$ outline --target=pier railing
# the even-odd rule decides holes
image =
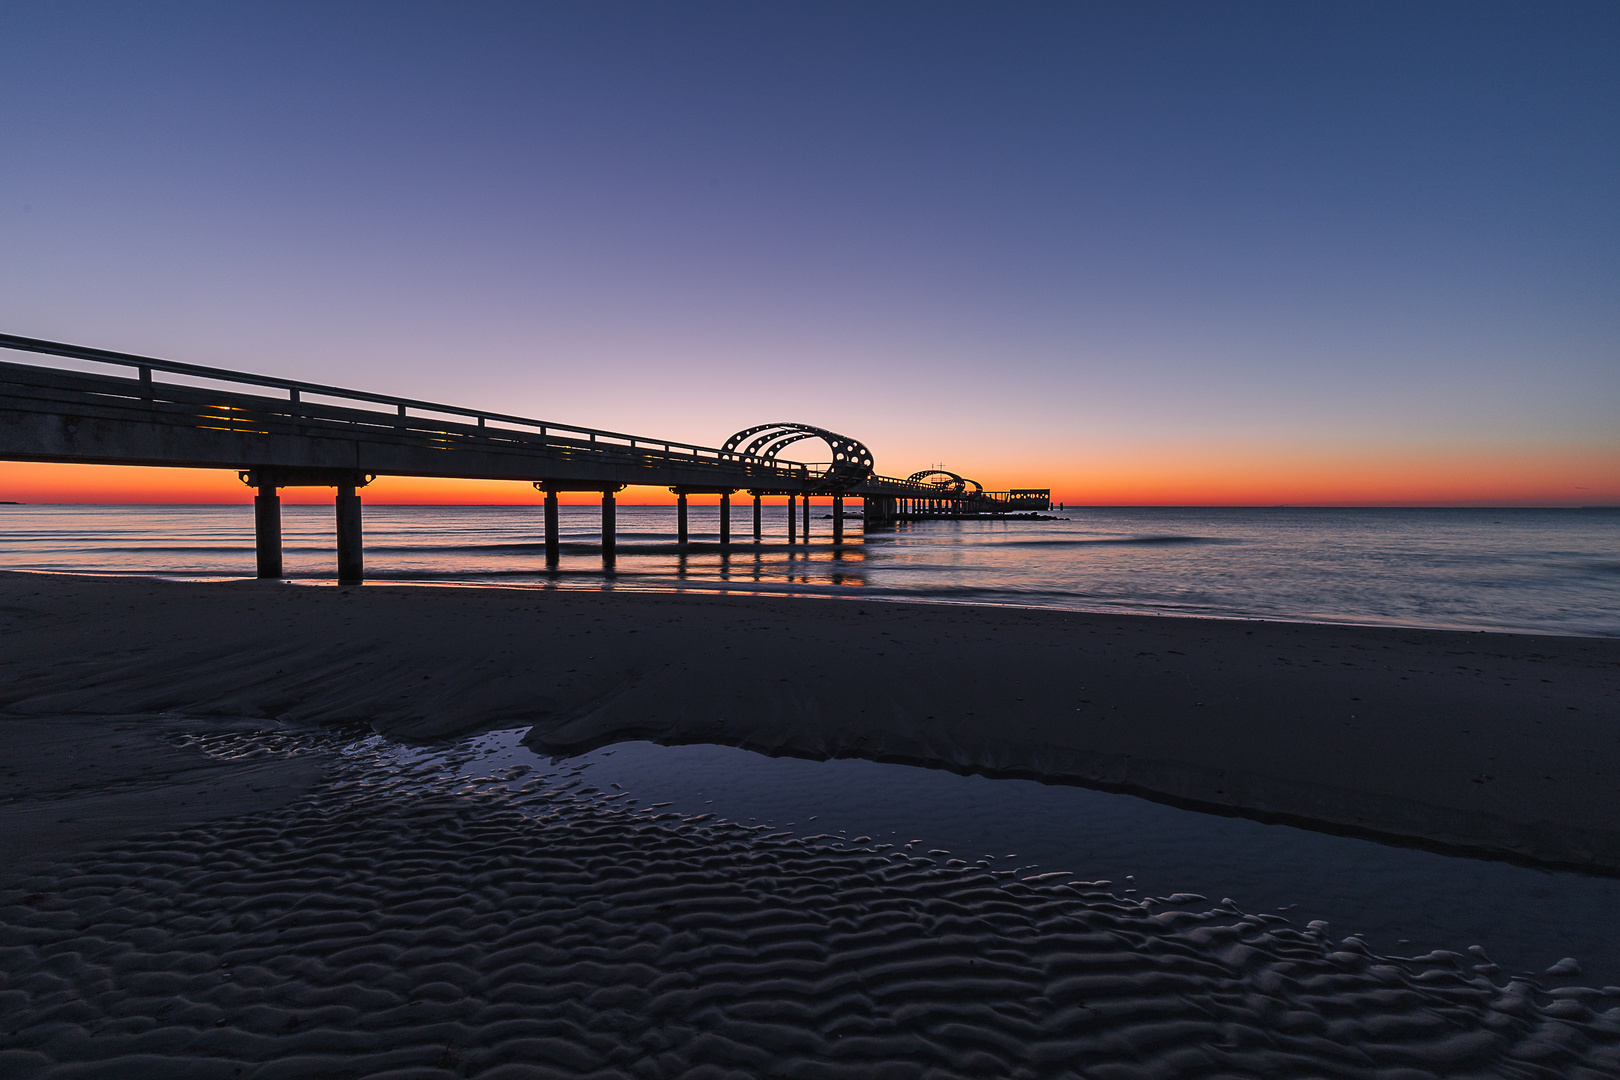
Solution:
[[[443,449],[469,444],[570,450],[644,463],[648,458],[743,467],[754,480],[778,479],[799,486],[816,481],[826,467],[734,452],[675,440],[659,439],[515,415],[279,377],[254,374],[16,336],[0,334],[0,348],[129,369],[129,377],[102,376],[80,402],[86,406],[132,404],[162,415],[171,422],[195,420],[199,429],[262,434],[312,435],[312,428],[335,427],[370,437],[423,439]],[[84,389],[85,374],[56,368],[71,377],[60,380],[27,379],[58,395]],[[218,388],[153,379],[158,372],[216,384]],[[285,396],[270,397],[263,390],[280,390]]]

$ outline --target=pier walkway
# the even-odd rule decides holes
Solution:
[[[1049,492],[1042,488],[991,492],[955,473],[927,469],[903,479],[877,474],[870,451],[857,440],[812,425],[782,422],[743,429],[715,448],[411,399],[10,335],[0,335],[0,346],[45,363],[0,362],[0,460],[230,469],[254,489],[258,574],[264,578],[281,576],[280,488],[309,486],[335,488],[339,581],[356,584],[364,577],[359,490],[380,475],[505,480],[530,483],[544,494],[547,566],[559,564],[558,494],[597,491],[602,498],[603,558],[610,566],[615,558],[615,496],[629,486],[665,487],[677,495],[677,539],[687,543],[687,496],[719,495],[721,547],[731,544],[730,498],[740,491],[753,496],[753,539],[761,537],[763,499],[785,498],[789,543],[796,543],[800,504],[805,542],[809,542],[812,497],[832,501],[832,543],[843,543],[845,498],[863,500],[865,528],[930,517],[978,517],[1049,508]],[[817,439],[829,448],[831,461],[805,464],[780,456],[784,448]]]

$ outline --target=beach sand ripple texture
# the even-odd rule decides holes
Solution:
[[[0,894],[0,1077],[74,1077],[862,1077],[1517,1076],[1620,1076],[1620,992],[1504,982],[1483,958],[1444,952],[1406,961],[1374,956],[1355,938],[1332,942],[1323,923],[1305,928],[1187,896],[1137,900],[1066,874],[1017,875],[866,842],[780,833],[635,807],[628,795],[594,790],[579,770],[526,780],[514,771],[470,781],[446,754],[410,762],[375,738],[347,747],[321,786],[287,807],[132,841],[43,870]],[[266,739],[234,733],[205,740],[213,754],[268,754]]]

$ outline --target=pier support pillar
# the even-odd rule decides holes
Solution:
[[[336,515],[338,582],[340,586],[360,585],[363,580],[363,542],[361,508],[361,501],[353,482],[338,485],[336,499]]]
[[[545,557],[547,568],[556,569],[560,563],[559,514],[559,503],[557,491],[546,491],[544,505]]]
[[[274,485],[265,484],[260,486],[255,497],[255,534],[257,577],[261,579],[280,579],[283,574],[283,563],[280,498]]]
[[[756,492],[753,496],[753,538],[756,543],[760,542],[762,538],[762,496]]]
[[[282,538],[279,489],[287,487],[330,487],[336,489],[335,514],[337,549],[337,576],[340,585],[357,585],[363,582],[363,541],[360,498],[356,492],[376,478],[374,473],[322,467],[255,466],[238,472],[239,480],[255,490],[255,545],[258,577],[275,579],[283,575]]]
[[[723,551],[730,546],[730,493],[721,493],[719,509],[720,525],[720,543]]]
[[[837,546],[843,543],[844,528],[843,517],[843,497],[834,495],[833,499],[832,522],[833,545]]]
[[[612,567],[616,560],[616,509],[615,490],[610,489],[602,491],[602,558],[605,567]]]
[[[810,543],[811,531],[811,500],[810,496],[807,492],[803,498],[803,525],[804,541],[807,545]]]
[[[796,544],[796,533],[797,509],[795,496],[789,495],[787,499],[787,524],[788,528],[787,541],[790,546]]]
[[[679,546],[684,549],[688,543],[688,498],[685,492],[677,493],[677,541]]]

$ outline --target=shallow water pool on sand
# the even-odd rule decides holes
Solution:
[[[518,729],[486,734],[464,744],[467,776],[514,765],[585,770],[589,783],[635,806],[667,802],[672,811],[718,817],[806,835],[823,833],[949,852],[949,857],[1032,874],[1062,870],[1088,880],[1107,879],[1121,895],[1154,896],[1185,892],[1234,901],[1241,910],[1281,915],[1297,926],[1325,919],[1336,935],[1359,934],[1376,953],[1405,956],[1476,946],[1509,972],[1537,975],[1566,956],[1579,960],[1585,985],[1620,984],[1620,880],[1444,855],[1296,828],[1199,813],[1120,794],[1020,780],[994,779],[856,759],[814,762],[713,745],[666,746],[631,741],[553,763],[522,746]]]

